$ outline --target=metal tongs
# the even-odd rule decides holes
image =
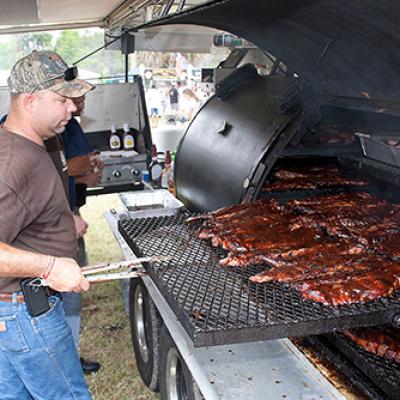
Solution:
[[[89,266],[80,269],[89,282],[94,283],[109,282],[107,281],[124,279],[137,278],[145,274],[145,272],[141,264],[145,262],[152,263],[162,262],[171,260],[172,256],[154,256],[150,257],[146,257],[112,263]],[[36,278],[30,282],[30,286],[48,286],[48,282],[42,278]],[[112,273],[99,273],[102,272],[115,271],[120,270],[120,271]]]

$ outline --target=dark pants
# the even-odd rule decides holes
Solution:
[[[62,293],[63,302],[63,306],[66,317],[67,322],[71,329],[74,341],[77,348],[79,347],[79,338],[81,318],[82,302],[82,297],[80,293],[68,292]],[[87,265],[87,257],[85,247],[85,243],[83,238],[78,238],[78,264],[82,267]]]

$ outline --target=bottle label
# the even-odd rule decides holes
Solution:
[[[154,165],[151,170],[151,176],[153,181],[158,180],[160,179],[162,171],[162,169],[160,165]]]
[[[167,171],[163,171],[162,177],[161,180],[161,184],[162,188],[168,188],[170,180],[171,180],[171,170],[168,169]]]
[[[126,136],[124,139],[124,148],[127,149],[133,149],[134,147],[134,141],[132,136]]]
[[[110,139],[110,147],[112,150],[116,150],[120,148],[121,143],[119,137],[115,135],[112,135]]]

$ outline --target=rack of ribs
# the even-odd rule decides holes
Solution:
[[[322,144],[326,143],[327,144],[349,144],[353,143],[357,141],[357,137],[354,133],[358,131],[353,128],[336,125],[325,125],[319,127],[320,135],[317,137],[318,143]]]
[[[252,203],[252,207],[248,207],[247,205],[243,204],[236,205],[225,207],[210,213],[203,214],[188,218],[186,222],[193,222],[205,220],[205,221],[209,220],[213,222],[228,220],[232,218],[249,217],[254,214],[266,214],[283,209],[275,199],[270,199],[268,200],[260,200]]]
[[[305,256],[294,259],[289,262],[285,261],[275,260],[275,265],[271,268],[251,277],[250,280],[255,283],[262,283],[272,281],[295,283],[318,279],[342,279],[349,274],[353,276],[370,271],[374,267],[367,263],[369,258],[371,262],[371,256],[367,254],[362,255],[354,254],[347,252],[340,252],[339,248],[338,253],[329,255],[332,256],[329,258],[327,253],[321,253],[313,258]],[[372,257],[374,261],[376,257]]]
[[[369,301],[389,295],[399,288],[400,278],[400,261],[396,259],[400,254],[400,207],[385,200],[377,199],[366,193],[344,194],[290,201],[283,206],[272,200],[264,200],[251,204],[245,204],[234,206],[201,216],[203,223],[198,235],[201,239],[211,240],[212,246],[221,247],[229,252],[220,262],[223,267],[238,266],[244,268],[251,265],[265,265],[271,268],[249,278],[252,283],[261,283],[273,281],[288,283],[306,299],[332,305],[338,305]]]
[[[261,191],[265,192],[269,192],[293,190],[307,190],[334,187],[359,186],[364,186],[368,184],[366,180],[346,178],[336,164],[329,164],[325,165],[310,165],[281,167],[275,168],[272,172],[270,177]]]
[[[395,362],[400,363],[400,338],[399,331],[394,328],[388,326],[386,327],[372,328],[365,328],[355,329],[348,331],[342,333],[358,345],[365,349],[366,351]]]
[[[315,279],[305,280],[294,285],[294,286],[302,295],[306,299],[334,306],[354,303],[367,302],[383,297],[387,297],[400,288],[400,264],[386,261],[375,260],[373,264],[369,264],[371,268],[358,274],[356,270],[343,276],[321,277]]]

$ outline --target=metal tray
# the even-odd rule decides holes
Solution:
[[[396,312],[400,311],[400,291],[394,297],[381,299],[367,303],[336,307],[332,307],[303,299],[300,294],[288,285],[275,282],[264,284],[254,284],[249,282],[249,277],[263,270],[265,266],[258,266],[246,268],[221,268],[217,262],[226,255],[223,250],[213,248],[208,242],[198,239],[196,235],[199,225],[186,223],[187,214],[178,214],[174,216],[119,221],[119,230],[133,251],[139,256],[162,255],[171,255],[173,259],[156,268],[146,265],[151,277],[177,316],[196,346],[203,346],[254,341],[331,332],[361,326],[370,326],[389,322]]]
[[[360,391],[367,399],[376,400],[396,400],[391,396],[389,396],[384,392],[366,375],[353,363],[352,359],[341,353],[338,349],[328,338],[335,335],[328,334],[330,335],[323,335],[309,336],[302,339],[305,343],[312,347],[312,351],[321,359],[330,363],[332,368],[336,369],[338,373],[348,379],[351,387]]]
[[[121,202],[122,202],[124,209],[132,218],[168,215],[175,215],[184,205],[170,193],[166,190],[162,189],[154,190],[149,189],[140,191],[123,193],[118,194]]]
[[[374,159],[400,168],[400,146],[392,146],[386,143],[385,144],[385,140],[393,140],[400,141],[400,136],[393,135],[373,135],[361,133],[355,134],[359,137],[362,149],[365,156],[369,158]]]

